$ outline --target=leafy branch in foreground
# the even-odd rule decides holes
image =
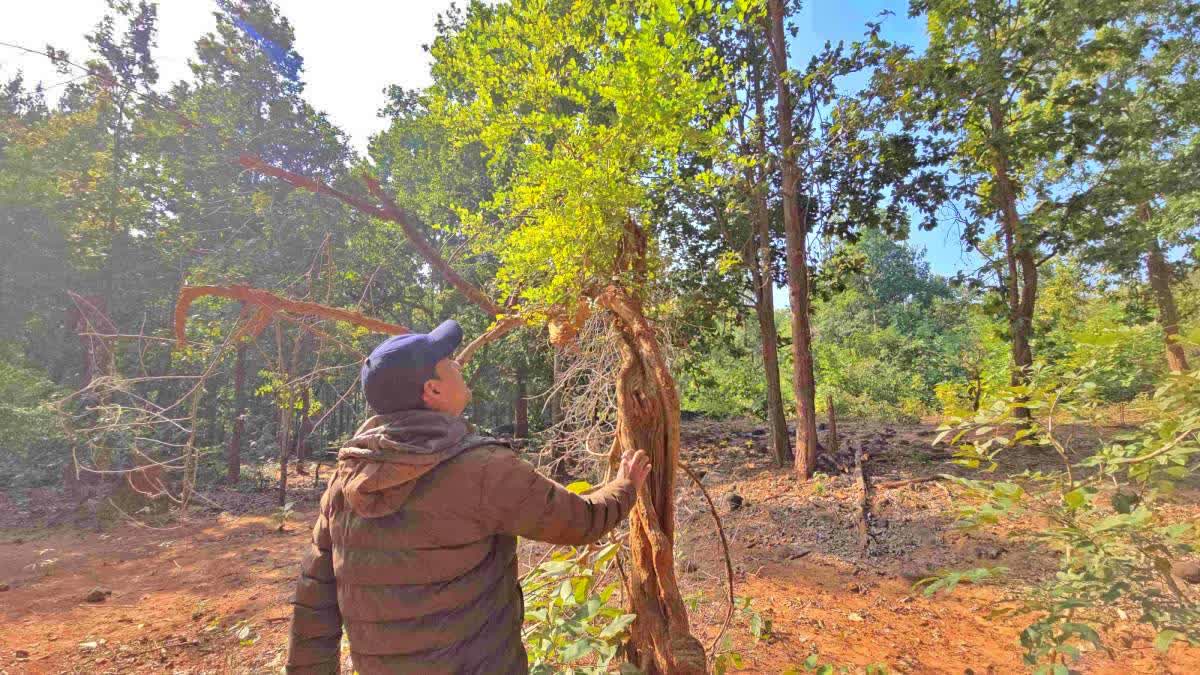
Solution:
[[[1150,627],[1158,634],[1154,645],[1165,652],[1176,639],[1200,644],[1200,605],[1172,574],[1182,560],[1194,555],[1199,536],[1195,520],[1180,519],[1170,507],[1177,485],[1195,477],[1200,446],[1200,375],[1189,373],[1171,374],[1137,408],[1144,421],[1134,429],[1104,440],[1090,453],[1079,429],[1081,422],[1103,427],[1107,410],[1100,404],[1094,375],[1109,365],[1095,360],[1067,372],[1043,368],[1033,372],[1028,383],[1000,393],[994,405],[969,418],[949,419],[939,440],[955,444],[957,461],[968,467],[996,470],[1007,452],[1020,448],[1052,451],[1058,458],[1061,469],[1024,472],[1007,480],[956,479],[977,502],[960,510],[961,523],[968,527],[990,526],[1026,513],[1046,522],[1046,527],[1014,531],[1012,535],[1044,546],[1058,554],[1058,570],[1052,578],[1025,592],[1017,603],[991,615],[1018,614],[1034,617],[1020,636],[1026,662],[1046,672],[1065,672],[1066,660],[1079,658],[1083,644],[1112,653],[1102,635],[1118,621],[1132,620]],[[974,580],[978,570],[930,581],[925,591],[950,590],[958,580]],[[1017,418],[1020,408],[1032,411],[1032,419]]]
[[[618,544],[611,543],[597,550],[571,547],[557,552],[526,574],[522,581],[526,610],[522,637],[528,648],[531,673],[607,673],[617,655],[635,615],[627,613],[610,600],[619,587],[618,579],[610,577],[613,561],[618,551]]]

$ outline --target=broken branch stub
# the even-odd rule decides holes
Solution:
[[[591,308],[587,302],[581,302],[575,309],[574,313],[566,312],[559,313],[551,317],[548,323],[549,339],[552,345],[558,348],[563,348],[574,342],[584,324],[591,315]]]

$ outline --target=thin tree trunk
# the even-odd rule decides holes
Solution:
[[[281,408],[279,412],[279,426],[278,435],[280,470],[280,476],[278,488],[278,500],[279,506],[283,507],[287,502],[288,478],[287,474],[289,455],[289,441],[292,412],[286,408]]]
[[[1012,361],[1011,384],[1018,387],[1028,382],[1033,362],[1031,343],[1033,319],[1038,283],[1038,273],[1033,244],[1025,240],[1020,217],[1017,210],[1017,195],[1011,179],[1006,149],[993,145],[993,157],[994,199],[999,210],[1008,273],[1007,286]],[[999,104],[993,101],[988,107],[992,134],[997,137],[1002,131],[1004,122]],[[1029,408],[1019,407],[1015,411],[1018,418],[1029,419]]]
[[[829,395],[827,398],[827,404],[829,419],[829,428],[828,451],[831,455],[836,457],[839,450],[839,442],[836,413],[833,396]]]
[[[244,430],[245,398],[245,365],[246,345],[239,342],[236,351],[236,356],[234,376],[234,395],[233,426],[228,446],[227,463],[227,483],[236,484],[240,481],[241,453]]]
[[[553,350],[552,359],[552,392],[550,396],[549,403],[550,426],[555,428],[562,420],[562,411],[561,394],[557,387],[559,383],[561,366],[559,354],[558,350]]]
[[[308,475],[304,465],[308,458],[308,446],[312,429],[309,415],[310,405],[310,390],[306,388],[302,396],[302,405],[297,426],[297,432],[294,444],[296,459],[297,473],[301,475]]]
[[[794,462],[794,455],[788,439],[786,416],[783,404],[778,354],[778,341],[773,294],[774,264],[773,259],[774,253],[771,245],[770,218],[767,200],[767,173],[761,164],[759,170],[746,169],[746,176],[753,190],[751,210],[756,232],[752,238],[757,244],[757,256],[750,256],[751,279],[754,286],[755,309],[757,315],[762,343],[764,370],[767,388],[768,438],[777,464],[782,467]],[[765,123],[765,106],[759,78],[755,78],[754,94],[757,123],[757,147],[761,159],[765,161],[767,150]]]
[[[1174,373],[1188,372],[1189,368],[1186,352],[1178,340],[1180,333],[1177,310],[1171,286],[1171,272],[1157,238],[1152,236],[1146,257],[1148,279],[1156,300],[1158,311],[1158,320],[1164,334],[1166,356],[1169,370]],[[1139,208],[1139,217],[1145,223],[1152,216],[1149,204],[1142,204]]]
[[[797,473],[804,479],[810,478],[815,470],[818,449],[816,423],[815,386],[809,317],[810,300],[806,245],[806,227],[802,220],[799,189],[801,178],[792,131],[792,112],[791,89],[785,76],[787,72],[787,44],[784,33],[784,19],[787,11],[784,0],[769,0],[769,40],[777,92],[778,135],[782,176],[782,194],[789,293],[792,321],[793,383],[797,405],[795,464]]]
[[[764,282],[762,272],[757,266],[760,260],[753,256],[750,262],[751,280],[754,286],[755,308],[762,342],[763,362],[767,391],[767,402],[768,437],[771,449],[778,466],[783,467],[792,463],[793,459],[792,447],[789,441],[782,395],[778,356],[778,339],[775,323],[771,283],[769,278]]]
[[[981,406],[983,389],[982,371],[972,373],[971,397],[972,395],[972,412],[978,412]]]
[[[219,410],[219,387],[213,386],[207,394],[208,398],[205,408],[207,435],[204,445],[209,447],[214,446],[219,444],[219,430],[221,426],[218,414]]]
[[[116,307],[117,295],[117,266],[122,264],[125,243],[124,229],[118,221],[117,214],[120,197],[120,186],[123,132],[125,113],[123,101],[115,101],[118,111],[117,122],[115,126],[111,162],[111,183],[107,224],[110,238],[108,255],[104,265],[103,292],[110,308]]]
[[[528,414],[528,401],[526,397],[526,391],[525,372],[523,367],[519,367],[516,373],[516,396],[514,402],[514,438],[519,439],[524,439],[528,437],[528,429],[529,425]]]
[[[865,454],[861,445],[854,449],[854,458],[855,472],[860,491],[857,518],[857,526],[860,549],[863,556],[868,554],[871,537],[870,524],[871,484],[866,465],[869,458]]]
[[[287,476],[288,460],[290,452],[290,443],[289,439],[292,420],[290,397],[284,392],[279,392],[279,424],[277,441],[280,466],[280,473],[278,495],[278,501],[280,508],[287,504]],[[279,321],[275,321],[276,342],[279,374],[283,383],[290,383],[291,379],[283,352],[284,347],[283,332]]]

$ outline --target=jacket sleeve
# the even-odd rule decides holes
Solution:
[[[636,498],[633,482],[624,478],[612,481],[586,496],[577,495],[538,473],[532,465],[505,449],[493,452],[484,465],[483,470],[479,510],[487,526],[492,530],[558,545],[580,545],[595,542],[618,525],[629,513]]]
[[[342,620],[337,602],[337,592],[333,564],[329,521],[323,509],[314,528],[312,540],[302,562],[301,573],[292,602],[294,609],[291,627],[286,671],[290,673],[321,674],[339,672]]]

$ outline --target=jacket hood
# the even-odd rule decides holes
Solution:
[[[410,494],[417,479],[467,449],[496,441],[472,435],[470,426],[462,418],[428,410],[406,410],[369,418],[358,429],[355,435],[338,453],[338,470],[334,480],[342,479],[342,492],[351,508],[362,517],[379,517],[393,513],[400,509]]]

